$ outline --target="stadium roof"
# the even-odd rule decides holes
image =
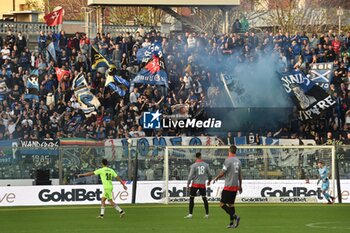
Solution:
[[[169,6],[235,6],[240,5],[240,0],[144,0],[146,1],[132,0],[125,1],[119,0],[88,0],[88,6],[107,5],[123,6],[123,5],[127,6],[129,5],[150,6],[160,6],[164,5]]]

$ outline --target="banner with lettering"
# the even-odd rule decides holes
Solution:
[[[20,149],[19,158],[23,163],[34,164],[35,167],[41,166],[54,165],[55,160],[58,160],[59,150],[59,142],[56,140],[21,140],[19,141]]]
[[[123,158],[128,157],[128,149],[134,157],[137,148],[139,152],[139,156],[164,156],[164,148],[167,146],[197,146],[201,145],[208,146],[218,145],[218,137],[144,137],[142,138],[131,138],[128,143],[128,139],[109,139],[105,140],[105,155],[107,158],[114,159],[114,158],[119,159]],[[192,153],[193,158],[193,150],[187,149],[176,149],[176,155],[174,156],[183,157],[189,155],[188,153]],[[132,145],[129,149],[128,145]]]
[[[302,121],[313,120],[319,118],[321,114],[334,107],[336,103],[330,95],[323,89],[314,82],[309,79],[301,72],[297,71],[284,74],[281,78],[282,85],[293,101],[295,105],[299,111],[299,119]]]

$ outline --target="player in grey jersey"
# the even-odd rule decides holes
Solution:
[[[215,182],[222,177],[225,176],[225,185],[222,194],[220,202],[220,206],[230,217],[230,223],[228,228],[234,228],[238,227],[240,221],[240,217],[235,214],[235,209],[234,205],[237,192],[238,191],[242,194],[242,168],[240,160],[236,157],[236,153],[237,147],[232,144],[229,149],[229,155],[226,159],[224,163],[222,171],[218,175],[212,182]],[[234,224],[234,220],[236,220],[236,224]]]
[[[192,218],[193,211],[194,205],[194,198],[197,194],[198,190],[202,198],[204,203],[205,211],[206,213],[204,217],[207,218],[209,217],[209,208],[208,201],[206,195],[206,180],[208,180],[207,186],[208,185],[210,185],[211,178],[209,170],[209,165],[203,161],[201,157],[201,153],[197,152],[199,153],[196,153],[196,159],[195,163],[191,165],[189,176],[188,175],[187,190],[189,190],[190,183],[192,183],[190,191],[189,212],[189,214],[184,218]]]

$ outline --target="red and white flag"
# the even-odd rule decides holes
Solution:
[[[55,69],[58,82],[60,82],[60,81],[65,75],[69,76],[70,75],[70,71],[64,70],[56,67]]]
[[[59,8],[58,10],[53,11],[46,15],[44,17],[45,20],[47,25],[50,26],[55,26],[61,24],[62,24],[63,20],[64,10],[63,8]]]

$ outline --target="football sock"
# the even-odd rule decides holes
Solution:
[[[225,212],[229,215],[231,215],[231,211],[229,207],[225,204],[221,207],[224,211],[225,209]]]
[[[116,206],[114,207],[120,214],[123,210],[117,205],[114,205]]]
[[[230,208],[232,216],[236,215],[235,214],[235,207],[234,206],[230,207]]]
[[[105,207],[103,206],[101,206],[100,216],[104,216],[105,211]]]
[[[329,201],[330,199],[330,195],[328,193],[324,193],[324,197]]]
[[[192,215],[194,207],[194,197],[190,197],[189,206],[189,213]]]
[[[205,209],[206,215],[210,214],[209,213],[209,207],[207,197],[202,197]]]

